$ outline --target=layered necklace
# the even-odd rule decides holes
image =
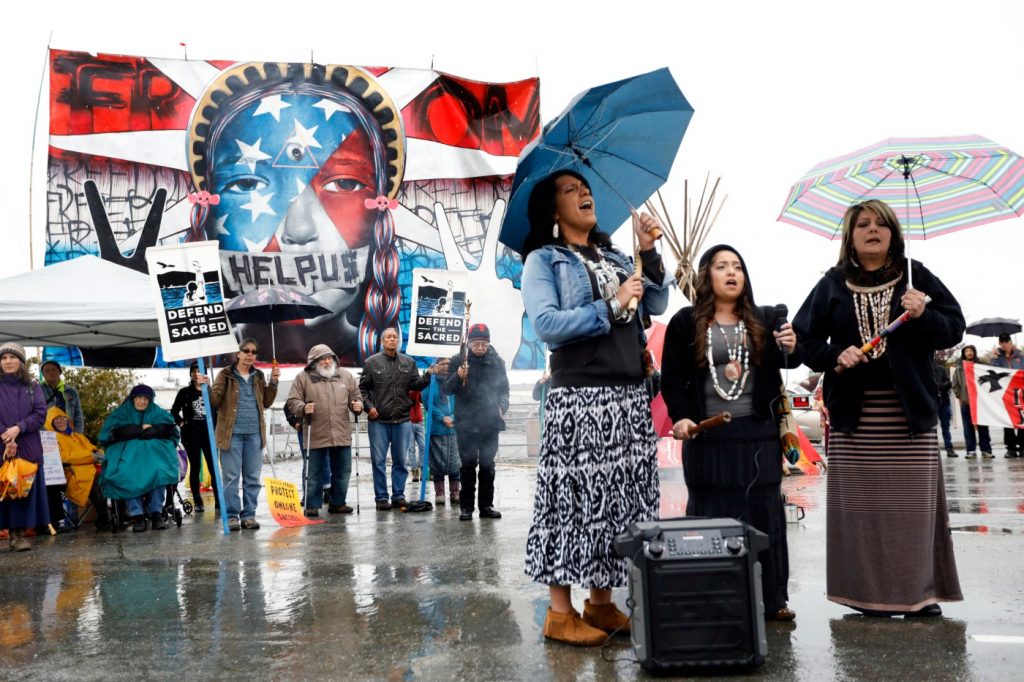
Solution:
[[[610,301],[616,297],[620,285],[619,276],[613,264],[606,259],[597,246],[593,249],[597,256],[596,262],[586,257],[577,245],[568,242],[568,246],[594,277],[597,283],[598,290],[603,300]],[[632,314],[624,312],[619,321],[632,319]]]
[[[709,371],[715,391],[725,401],[736,401],[742,394],[749,375],[749,352],[746,342],[746,326],[741,318],[734,331],[733,339],[731,344],[725,330],[716,322],[709,323],[707,330],[706,354]],[[724,375],[726,380],[733,383],[727,391],[720,386],[717,370],[713,359],[714,337],[713,328],[718,329],[724,342],[728,360],[724,369]]]
[[[852,294],[859,335],[863,344],[866,344],[877,336],[888,324],[893,296],[898,278],[876,287],[862,287],[847,281],[846,285]],[[868,354],[869,358],[876,359],[885,354],[887,339],[883,338]]]

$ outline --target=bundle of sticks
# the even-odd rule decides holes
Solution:
[[[645,204],[646,208],[657,218],[665,228],[663,236],[677,262],[677,266],[674,275],[681,290],[688,300],[693,302],[696,292],[696,263],[704,242],[715,223],[728,195],[723,196],[716,206],[717,193],[721,180],[719,176],[709,190],[710,172],[706,179],[695,209],[689,193],[688,180],[684,181],[684,209],[682,239],[673,224],[660,190],[657,193],[658,206],[649,199]]]

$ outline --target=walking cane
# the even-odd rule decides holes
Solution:
[[[303,467],[303,503],[304,509],[311,509],[309,496],[308,483],[310,476],[309,464],[311,437],[311,415],[306,414],[304,420],[306,423],[306,433],[304,458]],[[322,491],[320,495],[322,499]]]
[[[357,515],[361,514],[360,493],[359,457],[359,413],[354,414],[355,420],[354,430],[355,446],[355,466],[356,480],[357,502]]]

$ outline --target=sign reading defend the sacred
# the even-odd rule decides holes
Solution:
[[[218,242],[206,241],[150,248],[145,252],[156,302],[163,355],[166,360],[180,360],[232,352],[238,347],[226,314],[219,265]]]
[[[449,357],[458,351],[464,335],[468,279],[468,273],[459,271],[415,268],[413,272],[411,314],[409,326],[409,336],[406,352],[411,355],[427,357]]]

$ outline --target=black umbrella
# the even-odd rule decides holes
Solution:
[[[274,336],[274,323],[286,321],[314,318],[332,312],[311,297],[289,288],[278,286],[269,286],[236,297],[225,308],[230,320],[235,323],[261,323],[270,325],[272,342],[272,355],[276,363],[276,344]]]
[[[966,328],[966,332],[970,334],[982,337],[995,337],[1004,334],[1014,334],[1022,331],[1022,325],[1018,320],[1009,318],[995,317],[991,318],[985,318],[970,324]]]

